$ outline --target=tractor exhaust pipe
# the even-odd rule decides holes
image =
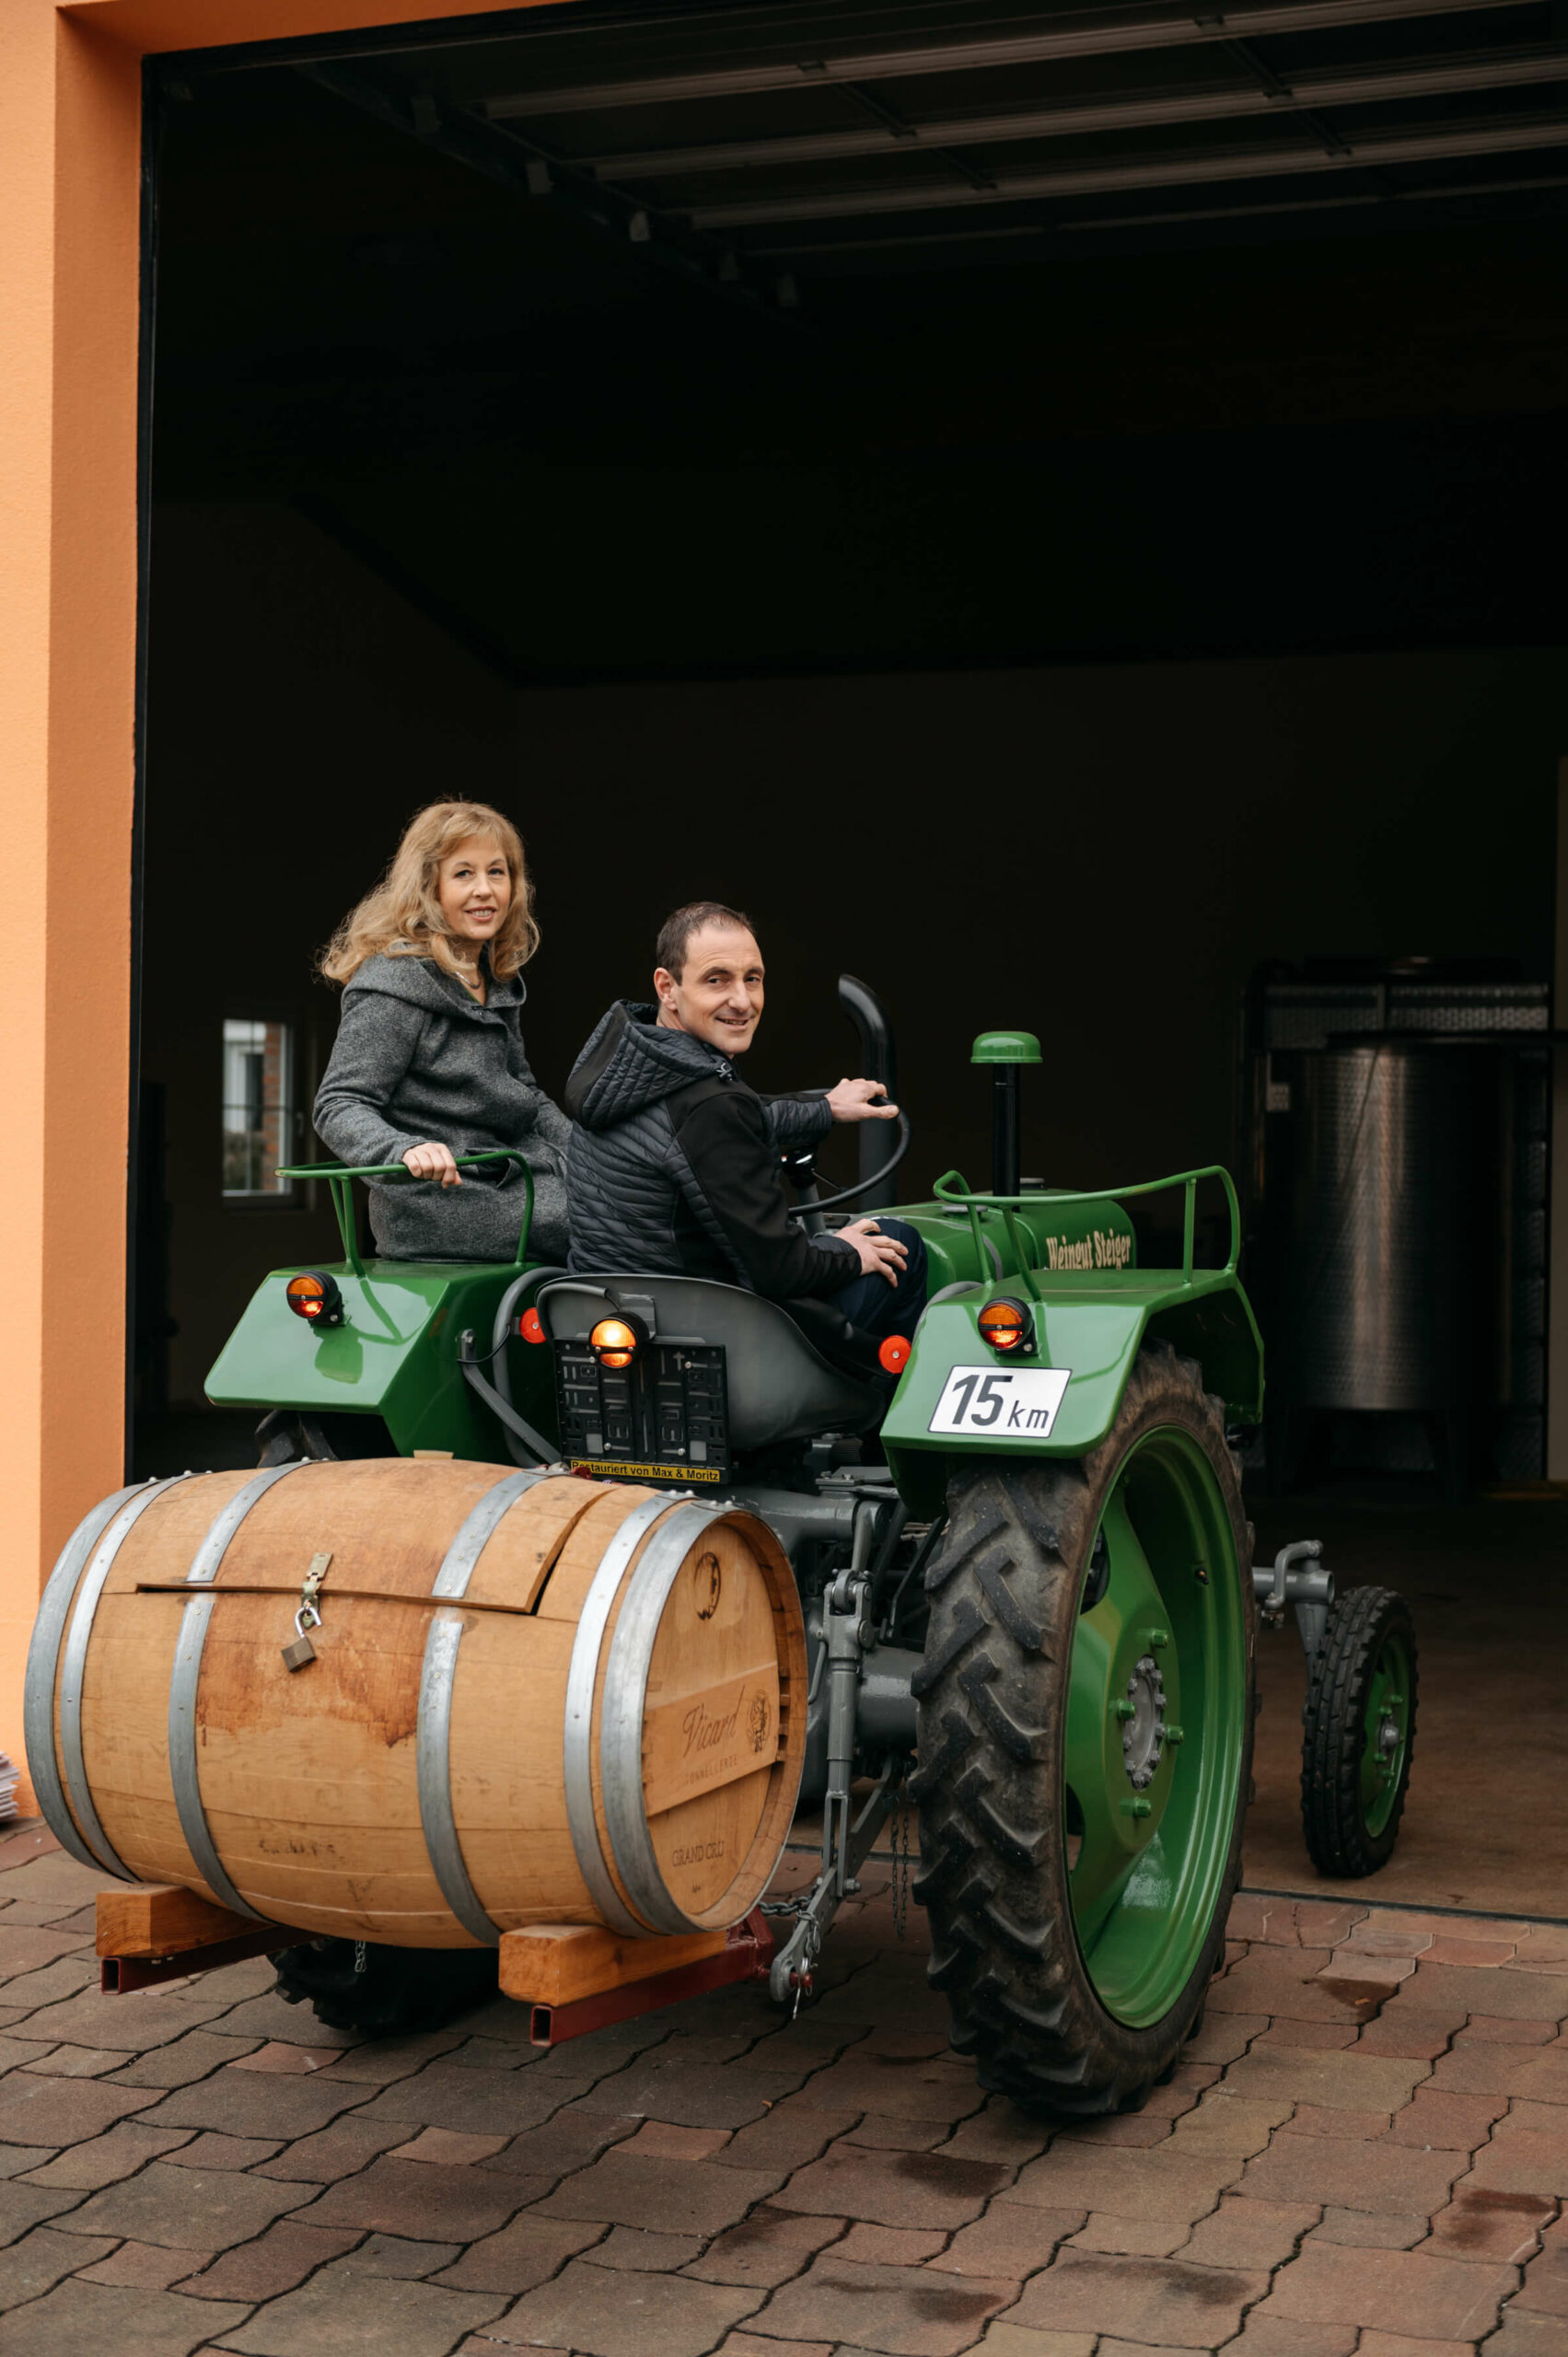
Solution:
[[[871,989],[853,975],[842,974],[838,982],[839,1004],[856,1032],[859,1050],[859,1074],[878,1083],[885,1097],[897,1103],[896,1060],[891,1025],[886,1010]],[[885,1140],[877,1123],[861,1123],[857,1133],[859,1177],[864,1181],[879,1170],[885,1158]],[[867,1188],[858,1195],[855,1216],[885,1207],[898,1199],[891,1182]]]
[[[992,1192],[1003,1196],[1016,1196],[1020,1190],[1021,1163],[1021,1100],[1019,1067],[1013,1065],[997,1065],[993,1073],[993,1114]]]
[[[1017,1197],[1021,1190],[1021,1070],[1024,1065],[1042,1062],[1041,1050],[1037,1036],[1022,1031],[997,1031],[981,1035],[974,1042],[970,1062],[993,1067],[993,1161],[991,1192],[1001,1197]]]

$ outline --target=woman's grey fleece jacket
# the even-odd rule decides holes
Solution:
[[[398,1163],[410,1147],[431,1140],[457,1153],[500,1147],[514,1148],[532,1171],[536,1191],[529,1258],[563,1262],[569,1243],[564,1171],[571,1125],[539,1085],[528,1064],[518,1026],[526,992],[521,976],[490,985],[483,1007],[429,958],[377,954],[366,960],[345,986],[338,1036],[314,1106],[314,1127],[341,1161],[362,1166]],[[482,1166],[448,1190],[433,1181],[369,1182],[372,1229],[379,1254],[399,1259],[510,1260],[517,1248],[526,1193],[521,1174],[498,1162],[489,1169],[508,1174],[498,1181]]]

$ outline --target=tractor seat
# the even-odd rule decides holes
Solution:
[[[710,1280],[679,1275],[611,1274],[556,1279],[540,1288],[535,1304],[551,1341],[586,1341],[593,1325],[610,1311],[640,1317],[655,1341],[700,1342],[725,1349],[731,1447],[741,1454],[830,1430],[862,1431],[877,1419],[882,1403],[873,1387],[841,1371],[818,1352],[785,1309],[747,1290]]]

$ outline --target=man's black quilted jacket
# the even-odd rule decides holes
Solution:
[[[619,1001],[603,1017],[574,1067],[564,1097],[574,1125],[568,1156],[572,1271],[582,1273],[630,1271],[691,1274],[737,1283],[776,1301],[830,1295],[854,1279],[860,1265],[853,1246],[830,1235],[811,1238],[789,1222],[778,1160],[782,1150],[819,1142],[832,1123],[822,1097],[761,1098],[740,1078],[731,1060],[690,1034],[656,1025],[657,1007]]]

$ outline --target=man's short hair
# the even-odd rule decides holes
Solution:
[[[681,980],[688,946],[693,934],[710,925],[729,926],[755,934],[750,919],[742,911],[714,900],[700,900],[684,905],[672,913],[662,924],[656,946],[656,967],[670,973],[678,981]]]

